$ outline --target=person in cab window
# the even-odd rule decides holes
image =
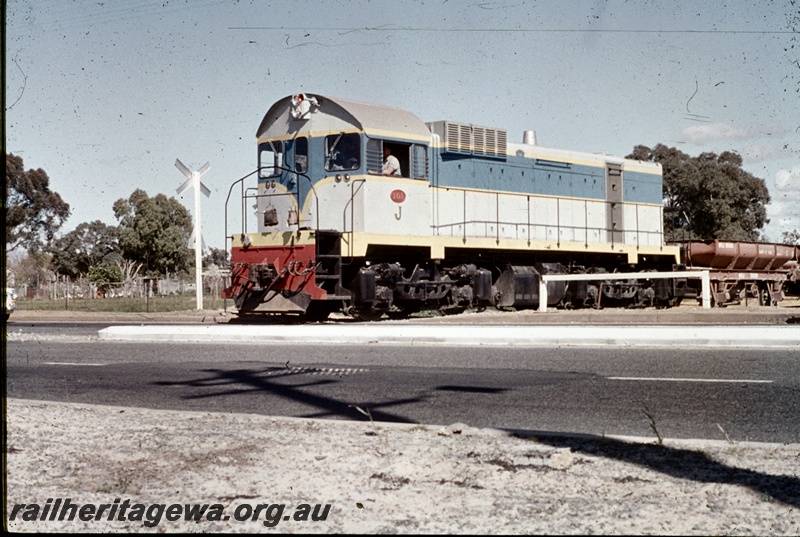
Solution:
[[[399,162],[397,158],[391,154],[391,150],[387,147],[385,145],[383,149],[384,157],[384,161],[382,171],[382,175],[401,176],[400,166]]]

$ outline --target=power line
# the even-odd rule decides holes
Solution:
[[[772,35],[787,34],[800,34],[794,31],[750,30],[665,30],[607,29],[561,29],[495,28],[425,28],[403,27],[363,27],[359,28],[351,27],[262,27],[256,26],[246,27],[228,27],[229,30],[291,31],[320,31],[353,32],[361,31],[392,32],[404,31],[415,32],[445,32],[468,33],[629,33],[652,34],[768,34]]]

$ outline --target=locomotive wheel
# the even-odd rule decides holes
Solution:
[[[393,320],[401,320],[409,318],[412,314],[419,313],[420,308],[413,306],[406,306],[401,309],[395,309],[386,311],[386,315]]]
[[[460,306],[443,306],[438,309],[438,313],[443,316],[452,315],[457,315],[463,313],[466,309],[466,307]]]
[[[303,317],[308,322],[322,322],[328,319],[329,315],[336,309],[334,305],[322,302],[312,302],[308,307]]]
[[[374,310],[370,309],[368,310],[357,310],[352,314],[356,319],[367,322],[378,321],[383,317],[384,311]]]

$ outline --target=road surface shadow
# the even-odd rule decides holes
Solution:
[[[319,373],[325,371],[307,367],[269,367],[261,369],[207,369],[199,371],[204,375],[193,379],[178,381],[160,381],[153,384],[161,386],[183,386],[202,389],[186,399],[199,399],[237,395],[254,392],[268,393],[315,408],[316,411],[300,416],[306,418],[329,418],[336,417],[359,421],[363,421],[364,416],[368,416],[370,420],[401,423],[415,423],[404,416],[386,411],[390,407],[422,402],[424,398],[414,397],[397,400],[345,402],[331,397],[310,393],[307,389],[338,382],[334,376],[319,378]],[[293,378],[310,380],[292,383],[285,382]]]

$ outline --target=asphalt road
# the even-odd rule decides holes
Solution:
[[[13,397],[154,408],[204,410],[337,419],[390,421],[447,425],[458,421],[473,426],[569,433],[698,438],[782,442],[800,442],[800,357],[795,350],[657,348],[467,348],[391,346],[329,346],[112,342],[95,340],[96,327],[19,323],[12,327],[16,333],[7,344],[7,395]]]

